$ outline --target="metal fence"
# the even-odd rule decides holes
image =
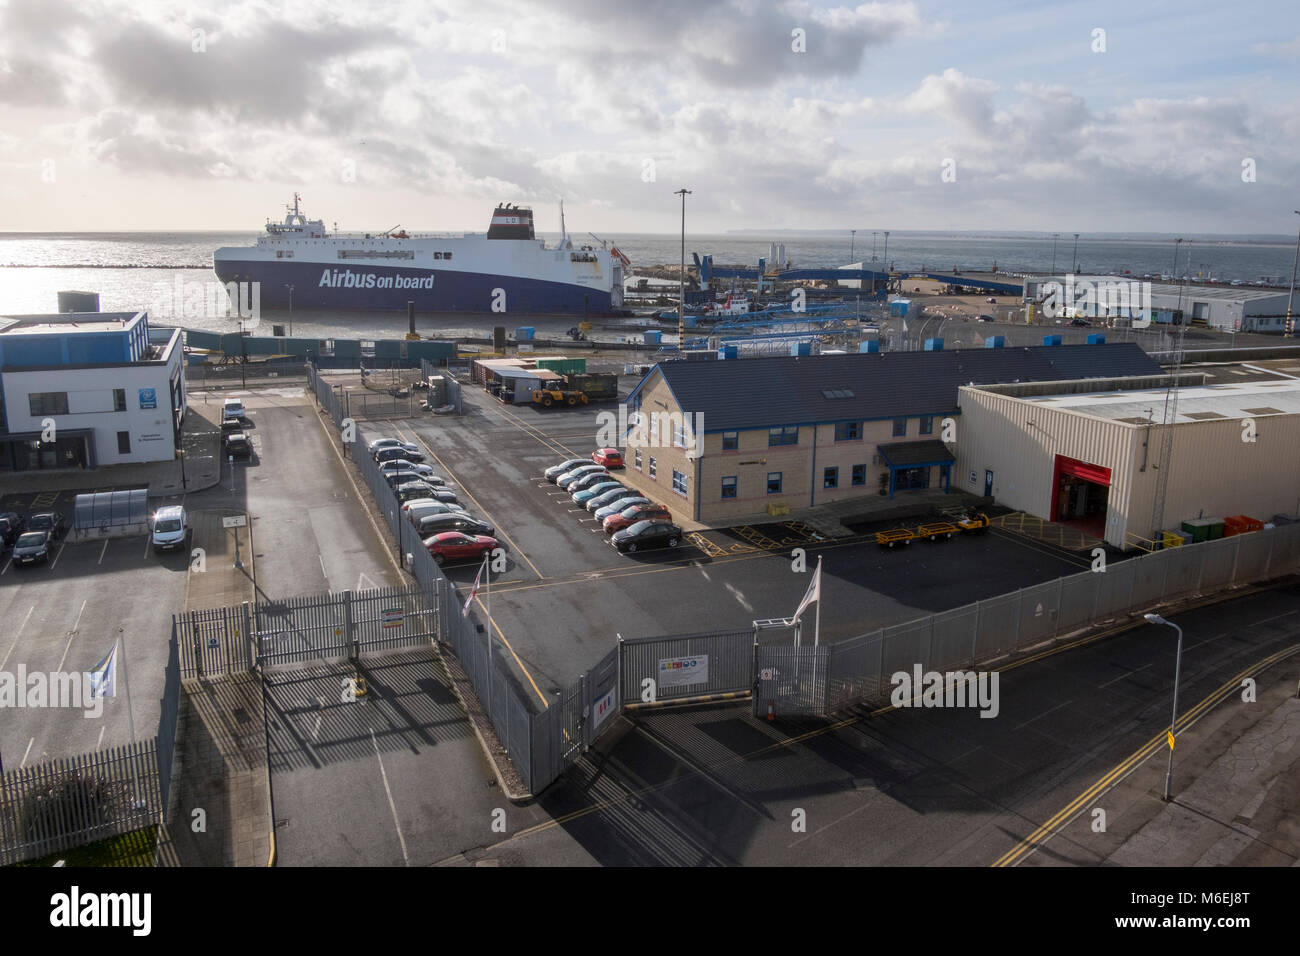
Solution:
[[[219,387],[228,389],[250,385],[273,385],[283,380],[298,383],[307,375],[308,361],[301,359],[283,361],[218,364],[208,363],[185,366],[186,387],[191,388]]]
[[[164,806],[160,782],[157,739],[149,740],[11,770],[0,776],[0,866],[33,859],[140,829],[160,821]]]
[[[753,688],[755,631],[750,627],[742,630],[682,635],[621,639],[621,698],[628,703],[662,702],[695,697],[749,692]]]
[[[446,382],[447,391],[446,402],[454,406],[456,415],[463,414],[463,400],[461,383],[455,378],[452,369],[448,367],[439,367],[434,365],[426,360],[421,360],[421,373],[426,381],[432,376],[441,374]]]
[[[1287,575],[1300,570],[1300,525],[1289,525],[1207,542],[1162,550],[1106,565],[1104,570],[1087,571],[888,627],[829,645],[824,683],[823,715],[854,705],[879,706],[887,702],[892,688],[891,677],[920,665],[925,672],[995,667],[1012,656],[1028,652],[1088,625],[1137,614],[1177,600]]]
[[[157,752],[160,793],[160,805],[165,820],[169,812],[171,781],[175,755],[181,686],[179,650],[174,629],[169,642],[168,658],[164,674],[164,685],[157,737]]]
[[[178,644],[181,676],[186,679],[215,677],[251,671],[254,665],[254,648],[251,606],[247,602],[242,605],[196,610],[173,616],[172,640]]]

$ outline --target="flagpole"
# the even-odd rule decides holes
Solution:
[[[816,572],[818,584],[818,597],[816,603],[815,632],[814,645],[817,648],[819,641],[820,617],[821,596],[820,591],[822,557],[819,554]]]
[[[488,695],[487,709],[490,713],[491,705],[491,692],[493,661],[492,656],[493,652],[492,621],[490,609],[490,573],[489,552],[484,552],[484,564],[482,570],[486,575],[486,589],[485,602],[487,617],[487,666],[488,673],[487,677]]]

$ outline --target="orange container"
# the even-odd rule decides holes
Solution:
[[[1247,516],[1239,515],[1225,518],[1224,523],[1224,537],[1261,530],[1264,522]]]

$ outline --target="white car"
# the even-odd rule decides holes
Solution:
[[[429,465],[421,463],[417,464],[404,459],[395,459],[381,463],[380,470],[385,475],[395,472],[413,472],[432,485],[446,485],[446,480],[435,474],[433,468]]]
[[[418,445],[393,438],[380,438],[369,443],[369,450],[372,455],[381,449],[393,447],[399,447],[407,451],[414,452],[418,452]]]
[[[152,547],[157,551],[185,548],[186,538],[189,528],[184,506],[175,505],[160,508],[153,517],[151,528]]]
[[[432,515],[445,514],[467,514],[466,509],[458,504],[436,501],[429,499],[416,499],[408,503],[411,507],[404,506],[405,515],[412,524],[417,526],[422,518]]]

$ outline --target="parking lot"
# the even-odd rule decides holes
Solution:
[[[824,540],[808,527],[789,521],[688,534],[678,547],[622,556],[611,546],[596,520],[541,474],[564,459],[587,456],[594,449],[599,407],[552,409],[503,405],[475,387],[465,388],[466,414],[460,419],[429,418],[365,426],[365,439],[388,435],[418,442],[435,471],[460,485],[460,500],[471,512],[493,524],[508,554],[508,570],[492,579],[490,598],[481,590],[478,601],[491,606],[492,630],[539,707],[609,650],[618,635],[633,637],[749,627],[754,620],[792,616],[809,584],[808,574],[794,571],[790,555],[795,547],[804,548],[808,572],[824,557],[820,640],[833,641],[1077,571],[1088,565],[1082,557],[1001,531],[887,552],[874,543],[874,526],[857,527],[852,537]],[[447,575],[462,588],[471,586],[478,564],[446,565]],[[790,633],[775,631],[772,640],[790,641]],[[807,620],[804,635],[811,640],[812,620]]]
[[[118,658],[117,698],[104,700],[101,718],[87,718],[83,707],[7,708],[0,729],[0,759],[6,769],[130,742],[125,680],[129,678],[136,739],[147,739],[156,732],[172,613],[184,607],[189,556],[187,550],[155,555],[147,534],[137,534],[77,544],[66,538],[55,543],[47,563],[15,567],[6,548],[0,562],[0,671],[11,675],[76,671],[89,671],[121,637],[125,660]],[[15,511],[26,516],[42,511],[58,511],[71,520],[76,491],[34,493],[6,495],[0,503],[0,511]],[[109,489],[88,487],[81,492]]]

